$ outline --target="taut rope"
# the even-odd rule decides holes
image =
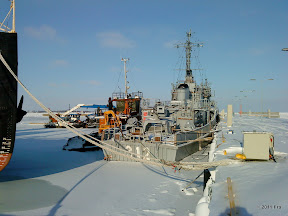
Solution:
[[[173,162],[161,160],[153,158],[149,158],[149,161],[145,159],[143,155],[138,154],[121,149],[109,144],[89,135],[84,133],[73,126],[69,124],[60,118],[39,101],[24,85],[18,78],[7,63],[2,55],[0,51],[0,59],[10,73],[15,79],[23,88],[32,99],[43,109],[50,115],[58,121],[62,123],[66,128],[78,136],[87,141],[105,150],[132,160],[152,165],[159,166],[163,166],[180,169],[189,170],[200,170],[207,169],[212,167],[229,165],[236,162],[233,160],[224,160],[212,162]]]

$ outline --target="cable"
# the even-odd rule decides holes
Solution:
[[[163,160],[155,159],[151,157],[149,161],[145,159],[143,155],[138,154],[120,149],[115,146],[109,144],[99,140],[94,137],[83,132],[70,125],[55,114],[40,102],[24,85],[18,78],[7,63],[2,55],[0,51],[0,59],[10,73],[15,79],[23,88],[32,99],[42,108],[50,115],[58,121],[62,123],[66,128],[83,139],[109,152],[113,153],[117,155],[122,156],[131,160],[162,167],[164,166],[177,168],[178,170],[182,169],[187,170],[198,170],[207,169],[212,167],[228,165],[236,162],[232,160],[226,160],[211,162],[172,162]]]

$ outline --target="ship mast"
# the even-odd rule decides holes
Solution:
[[[128,93],[127,92],[130,87],[126,84],[130,82],[127,81],[127,73],[128,71],[126,69],[126,62],[129,61],[129,58],[125,59],[127,58],[122,58],[121,62],[122,60],[124,62],[124,66],[125,80],[125,98],[127,98]]]
[[[186,74],[185,81],[190,83],[191,82],[195,81],[194,80],[191,68],[190,69],[191,61],[191,55],[192,45],[190,40],[191,36],[191,30],[185,34],[187,34],[187,39],[185,44],[186,58]]]
[[[15,0],[12,0],[11,2],[11,6],[13,9],[13,15],[12,28],[11,33],[15,33]]]
[[[191,55],[192,47],[199,47],[203,46],[203,43],[192,43],[190,40],[190,39],[192,35],[191,30],[190,31],[186,33],[187,37],[186,42],[175,46],[178,48],[180,47],[184,47],[186,52],[186,70],[185,83],[193,83],[194,81],[194,79],[191,67]]]
[[[0,22],[0,31],[9,32],[9,33],[13,33],[17,32],[15,30],[15,0],[10,0],[11,3],[9,12],[7,14],[3,21],[4,22]],[[12,28],[11,30],[8,26],[4,25],[4,23],[9,16],[10,16],[11,12],[11,10],[13,14],[12,19],[13,19],[12,22]]]

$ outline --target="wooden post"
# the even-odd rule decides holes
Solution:
[[[233,109],[232,105],[228,105],[227,108],[227,126],[230,127],[232,126],[232,119],[233,113]]]
[[[232,188],[232,182],[230,177],[227,178],[228,190],[228,195],[230,207],[230,216],[235,216],[236,214],[235,204],[233,191]]]
[[[272,110],[268,109],[268,118],[271,118],[271,111]]]
[[[198,147],[199,151],[202,150],[201,141],[199,140],[198,143]],[[200,132],[198,131],[197,131],[197,138],[198,140],[200,136],[202,135],[198,133]]]

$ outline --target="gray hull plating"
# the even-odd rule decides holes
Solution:
[[[162,159],[166,161],[179,161],[192,154],[200,150],[211,142],[211,139],[204,139],[208,137],[211,137],[213,133],[211,132],[217,124],[216,119],[216,112],[213,119],[207,124],[193,131],[182,132],[182,131],[176,134],[174,143],[162,142],[152,142],[142,141],[138,139],[130,140],[112,139],[104,141],[120,149],[123,149],[129,152],[138,154],[143,157],[147,160],[151,160],[149,159],[152,158]],[[109,160],[118,161],[135,161],[120,155],[104,150],[105,157]]]

